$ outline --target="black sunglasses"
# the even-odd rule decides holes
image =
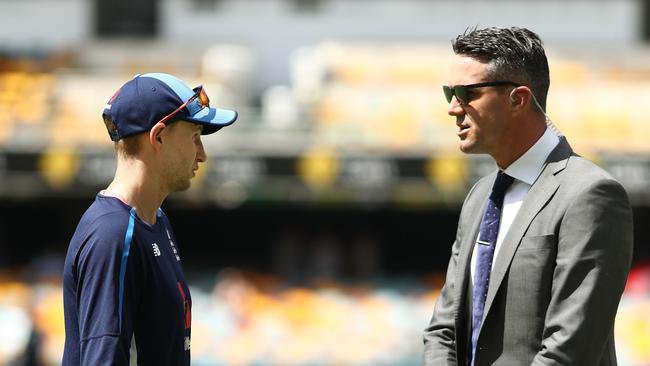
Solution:
[[[484,87],[489,87],[509,85],[517,87],[520,85],[511,81],[491,81],[489,82],[484,82],[472,84],[464,85],[447,86],[445,85],[443,86],[443,90],[446,100],[450,104],[454,95],[461,105],[465,105],[470,102],[469,93],[469,89],[479,88]]]

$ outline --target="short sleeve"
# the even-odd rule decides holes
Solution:
[[[128,217],[122,215],[106,216],[102,217],[101,223],[94,226],[88,234],[86,241],[78,253],[76,264],[78,313],[79,317],[80,349],[81,365],[129,365],[129,351],[134,330],[134,321],[139,301],[137,289],[140,283],[141,271],[134,234],[135,226],[133,214]]]

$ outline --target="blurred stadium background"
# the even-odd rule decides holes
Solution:
[[[552,73],[548,113],[579,153],[588,156],[617,177],[627,188],[635,209],[635,265],[617,316],[616,332],[619,363],[624,366],[650,365],[650,92],[650,1],[640,0],[495,1],[367,0],[0,0],[0,365],[59,365],[64,341],[61,275],[66,246],[82,213],[113,175],[113,151],[100,117],[105,102],[122,83],[137,73],[160,71],[176,74],[191,84],[203,83],[215,104],[241,111],[238,124],[204,140],[209,157],[188,192],[172,195],[163,206],[176,229],[194,301],[193,365],[418,365],[421,354],[421,331],[427,324],[444,275],[462,198],[474,181],[495,167],[487,157],[459,155],[455,131],[440,89],[451,55],[449,41],[470,26],[527,26],[539,33],[546,43]]]

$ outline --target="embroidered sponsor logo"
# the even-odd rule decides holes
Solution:
[[[152,244],[152,245],[154,256],[159,257],[161,254],[161,252],[157,244],[155,243]]]

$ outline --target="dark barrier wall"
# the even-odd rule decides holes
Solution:
[[[280,275],[294,282],[308,281],[315,278],[350,279],[370,279],[389,276],[420,275],[443,271],[446,267],[455,233],[459,207],[420,209],[410,209],[385,206],[371,209],[334,207],[326,208],[307,205],[283,206],[245,206],[232,210],[225,210],[212,206],[192,207],[172,200],[163,206],[174,227],[187,271],[205,271],[210,272],[228,267],[236,267]],[[46,257],[49,263],[56,263],[56,256],[62,261],[67,245],[80,217],[92,201],[88,199],[53,198],[49,199],[0,200],[0,270],[37,265]],[[650,207],[636,207],[634,211],[635,225],[635,262],[650,259]]]
[[[158,18],[159,8],[157,0],[95,0],[94,6],[95,23],[95,35],[101,38],[122,37],[153,37],[157,35],[158,31]]]

